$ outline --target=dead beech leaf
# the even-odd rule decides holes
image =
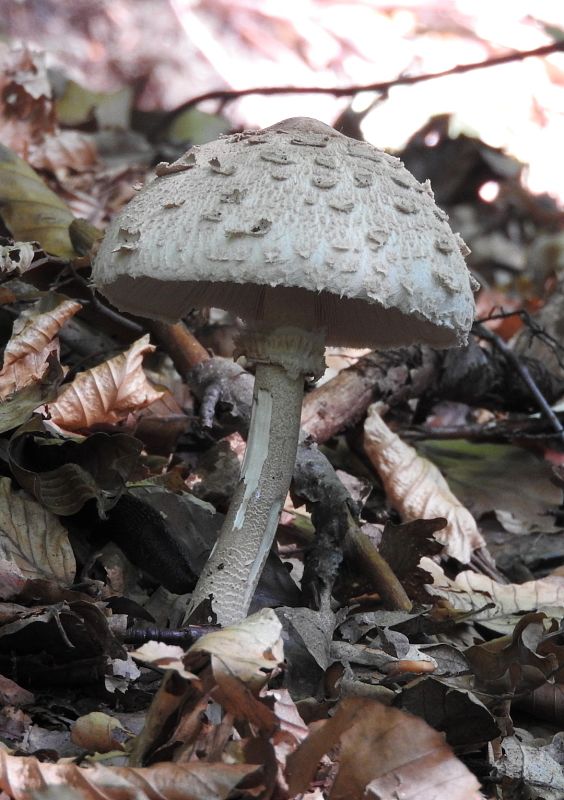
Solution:
[[[322,725],[318,725],[288,758],[287,776],[290,796],[305,791],[314,777],[321,757],[340,741],[339,772],[329,795],[330,800],[392,800],[400,796],[406,800],[434,800],[444,797],[447,790],[449,800],[477,800],[479,785],[477,780],[455,756],[442,735],[422,720],[400,710],[367,698],[348,698],[341,702],[334,716]]]
[[[425,557],[421,559],[420,566],[432,576],[432,582],[425,586],[430,595],[446,599],[454,609],[466,612],[478,612],[472,615],[474,620],[489,620],[502,615],[518,614],[523,612],[564,606],[564,577],[552,576],[520,584],[501,584],[484,575],[468,571],[460,572],[453,581],[448,578],[441,567],[429,558]],[[487,603],[490,607],[484,608]]]
[[[282,663],[284,656],[281,636],[282,626],[273,609],[266,608],[239,623],[203,636],[187,652],[183,663],[187,669],[201,661],[202,654],[210,655],[212,672],[216,687],[212,693],[213,698],[237,718],[247,720],[261,730],[271,732],[278,726],[276,716],[257,696],[272,671]]]
[[[29,268],[33,260],[35,252],[32,244],[28,242],[15,242],[10,245],[0,245],[0,274],[6,275],[11,273],[24,274]]]
[[[446,554],[464,563],[468,563],[474,550],[485,545],[474,518],[453,494],[438,468],[426,459],[418,455],[415,449],[405,443],[390,430],[378,412],[377,404],[373,404],[369,409],[364,428],[364,448],[371,462],[379,474],[390,502],[405,520],[444,518],[448,521],[444,529],[434,535],[445,546]]]
[[[183,658],[185,651],[180,646],[167,644],[151,640],[130,653],[131,657],[154,668],[166,670],[174,670],[184,679],[197,681],[198,677],[194,673],[187,671],[184,667]]]
[[[127,351],[77,376],[72,383],[65,385],[54,403],[40,409],[50,415],[51,421],[63,430],[72,431],[82,431],[99,424],[113,424],[125,418],[127,414],[145,407],[161,397],[163,393],[154,389],[147,379],[142,367],[143,355],[156,349],[149,342],[149,335],[145,335],[131,345]]]
[[[105,767],[98,764],[90,768],[83,768],[67,763],[43,763],[32,757],[15,757],[0,751],[0,788],[13,800],[30,800],[34,793],[52,787],[76,789],[82,800],[97,800],[101,797],[111,800],[122,800],[127,797],[148,800],[160,800],[165,797],[169,800],[224,800],[243,779],[258,769],[257,765],[216,763],[162,764],[144,768]]]
[[[0,399],[4,399],[30,385],[37,383],[42,379],[49,368],[49,357],[53,354],[58,357],[59,348],[56,336],[67,320],[83,308],[80,303],[72,300],[64,300],[51,310],[22,315],[14,323],[12,335],[5,348],[3,366],[0,372]]]
[[[529,450],[510,444],[480,443],[459,440],[431,441],[417,443],[418,452],[431,460],[445,476],[456,495],[477,518],[488,512],[494,511],[499,521],[507,531],[518,534],[536,531],[555,532],[560,529],[554,518],[563,499],[562,488],[553,484],[550,465]]]
[[[93,169],[97,164],[98,156],[96,146],[93,138],[79,131],[62,130],[53,135],[46,135],[41,143],[34,148],[29,158],[29,162],[35,169],[49,171],[53,173],[60,181],[64,180],[69,171],[82,172]]]
[[[464,653],[481,688],[492,694],[526,693],[542,685],[553,676],[558,665],[557,656],[553,653],[541,654],[540,647],[546,632],[545,625],[546,615],[538,612],[527,614],[520,618],[511,635],[502,636],[467,648]]]
[[[78,718],[73,724],[71,732],[71,741],[78,746],[90,752],[106,753],[116,750],[127,750],[127,742],[133,735],[121,723],[118,719],[102,712],[92,712]]]
[[[26,578],[45,578],[66,585],[72,584],[75,576],[76,565],[68,534],[57,518],[24,492],[13,491],[10,478],[0,478],[0,558],[14,562]]]
[[[195,642],[190,648],[187,655],[205,652],[219,662],[251,690],[257,693],[264,685],[268,674],[283,661],[283,646],[281,636],[282,626],[274,611],[268,608],[246,618],[242,622],[205,635]]]
[[[564,795],[564,734],[560,732],[554,735],[553,740],[547,744],[542,745],[527,732],[520,730],[517,735],[504,738],[502,742],[503,758],[495,762],[496,771],[505,778],[502,785],[508,792],[507,796],[543,798],[541,800],[561,800]]]

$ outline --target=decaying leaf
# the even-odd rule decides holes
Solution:
[[[447,441],[428,441],[418,444],[418,451],[433,462],[444,474],[454,492],[478,519],[484,513],[494,511],[503,527],[511,533],[526,533],[534,531],[554,532],[560,529],[554,522],[554,516],[563,498],[562,490],[551,481],[551,466],[529,450],[510,444],[477,443],[460,440]]]
[[[548,621],[544,613],[530,613],[520,618],[511,635],[502,636],[473,646],[465,650],[464,654],[471,666],[479,685],[492,694],[522,693],[530,691],[542,685],[554,675],[558,663],[555,653],[540,654],[539,648],[547,631],[545,627]]]
[[[558,732],[549,744],[541,745],[524,731],[516,731],[514,736],[507,737],[502,741],[503,758],[495,763],[497,772],[505,778],[502,783],[507,792],[517,792],[519,797],[532,797],[544,800],[560,800],[564,795],[564,734]]]
[[[216,763],[162,764],[145,768],[105,767],[98,764],[90,768],[84,768],[68,763],[43,763],[32,757],[15,757],[0,751],[0,788],[13,800],[30,800],[34,793],[52,787],[75,788],[83,800],[96,800],[102,796],[108,800],[121,800],[126,797],[137,798],[169,798],[173,800],[223,800],[245,778],[257,770],[257,765]]]
[[[70,544],[67,531],[55,516],[48,511],[26,493],[14,491],[9,478],[0,478],[0,557],[14,562],[26,578],[46,578],[68,586],[73,583],[76,567],[73,551]]]
[[[432,576],[432,583],[427,585],[427,590],[432,596],[441,597],[448,601],[457,610],[477,612],[472,617],[476,620],[488,620],[503,615],[514,614],[541,609],[564,607],[564,577],[552,576],[520,584],[501,584],[484,575],[470,571],[462,571],[453,581],[445,575],[443,569],[431,559],[424,557],[419,565]]]
[[[320,758],[340,741],[339,771],[329,796],[331,800],[390,800],[399,796],[421,800],[435,800],[448,794],[449,800],[479,800],[479,785],[476,779],[454,755],[441,734],[434,730],[422,720],[399,710],[364,698],[347,698],[340,704],[333,718],[317,726],[288,759],[287,777],[291,796],[306,790],[315,775]]]
[[[105,753],[115,750],[126,750],[127,741],[134,735],[126,729],[118,719],[101,712],[93,712],[78,718],[72,726],[71,735],[71,740],[80,747],[91,752]]]
[[[281,636],[282,626],[273,609],[264,609],[239,623],[206,635],[199,639],[189,650],[188,654],[206,653],[211,656],[215,674],[217,666],[221,672],[228,671],[255,693],[265,684],[268,674],[283,661],[283,646]]]
[[[78,512],[88,500],[95,499],[100,517],[105,518],[106,512],[115,505],[125,488],[126,482],[137,463],[142,444],[132,436],[120,433],[115,434],[95,433],[80,442],[52,438],[47,435],[39,418],[35,415],[28,423],[13,434],[8,451],[10,467],[18,482],[47,509],[59,515],[66,516]]]
[[[75,255],[70,239],[68,230],[73,217],[66,205],[40,178],[30,166],[4,145],[0,145],[0,214],[5,224],[15,239],[26,241],[38,241],[46,252],[65,258],[70,258]]]
[[[0,245],[0,274],[4,275],[16,272],[21,275],[29,269],[33,260],[35,251],[33,245],[28,242],[15,242],[11,244]]]
[[[155,349],[149,342],[148,334],[132,344],[127,351],[77,376],[72,383],[65,385],[54,403],[43,409],[53,423],[63,430],[70,431],[87,430],[96,424],[113,424],[125,418],[127,414],[145,407],[161,397],[163,392],[157,390],[148,382],[142,367],[143,356]]]
[[[474,550],[485,545],[474,518],[453,494],[441,473],[432,463],[418,455],[415,449],[406,444],[387,427],[375,404],[370,407],[364,428],[364,448],[374,467],[378,471],[390,502],[406,521],[444,517],[447,521],[446,527],[434,535],[444,546],[447,554],[463,563],[468,563]]]
[[[44,311],[42,302],[33,312],[21,315],[14,323],[12,335],[5,348],[3,366],[0,372],[0,399],[4,400],[9,396],[31,384],[39,382],[44,376],[49,367],[49,357],[55,354],[58,358],[59,346],[56,337],[63,325],[82,308],[80,303],[67,298],[51,309]]]

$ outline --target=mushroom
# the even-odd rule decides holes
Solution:
[[[435,205],[429,183],[420,184],[397,159],[364,142],[352,140],[317,120],[295,117],[263,130],[237,133],[191,149],[171,165],[159,165],[156,176],[111,223],[94,264],[94,282],[116,307],[139,315],[174,322],[196,306],[216,306],[235,313],[246,323],[237,348],[255,368],[255,383],[249,437],[240,479],[216,545],[192,596],[190,610],[225,625],[245,617],[270,548],[290,483],[298,441],[304,380],[323,374],[325,344],[386,348],[421,342],[441,348],[464,344],[473,319],[473,280],[462,258],[468,251],[461,238],[450,230],[447,215]]]

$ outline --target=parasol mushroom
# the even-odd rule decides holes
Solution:
[[[291,479],[298,440],[304,379],[323,374],[325,344],[386,348],[421,342],[440,348],[463,344],[473,320],[473,280],[462,257],[468,252],[462,240],[449,228],[447,215],[435,205],[429,183],[420,184],[397,159],[364,142],[356,141],[313,119],[295,117],[263,130],[237,133],[192,149],[171,165],[159,165],[156,176],[111,223],[95,261],[94,278],[99,289],[120,309],[151,318],[175,322],[194,307],[214,306],[235,312],[246,323],[237,348],[256,369],[250,432],[240,479],[218,540],[193,594],[191,607],[226,625],[245,617],[274,536]]]

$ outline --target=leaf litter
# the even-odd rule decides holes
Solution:
[[[4,353],[1,381],[0,578],[0,787],[7,798],[52,797],[222,798],[226,797],[468,798],[512,796],[521,786],[546,798],[561,797],[564,579],[557,571],[564,557],[539,551],[534,562],[512,549],[511,580],[487,549],[501,533],[527,541],[562,536],[562,486],[551,470],[563,449],[511,367],[478,338],[453,359],[429,348],[408,348],[393,354],[346,354],[342,371],[307,396],[305,420],[315,444],[305,442],[273,551],[255,595],[256,614],[227,629],[182,624],[186,601],[222,522],[238,460],[231,444],[247,436],[250,374],[204,351],[192,363],[170,329],[145,327],[94,300],[84,275],[100,232],[85,225],[71,236],[72,209],[82,208],[95,224],[107,220],[131,195],[132,176],[145,177],[147,160],[161,161],[160,143],[133,129],[122,151],[103,126],[115,114],[128,125],[131,95],[115,97],[71,87],[84,110],[66,126],[94,124],[95,136],[60,128],[67,104],[56,102],[40,59],[23,50],[4,66],[2,81],[16,92],[0,157],[0,216],[9,235],[0,248]],[[498,230],[488,232],[479,192],[467,192],[447,172],[433,183],[444,207],[476,233],[479,270],[491,278],[506,269],[499,292],[510,307],[535,307],[515,279],[515,251],[529,246],[527,228],[515,219],[515,205],[497,202]],[[415,135],[402,154],[409,166],[432,170],[436,155],[459,147],[468,174],[503,181],[506,195],[523,200],[517,162],[472,137],[451,138],[438,120],[424,131],[437,134],[432,148]],[[551,404],[564,394],[557,344],[519,317],[512,329],[488,322],[502,336],[520,332],[516,345]],[[192,317],[183,343],[231,356],[227,326],[200,311]],[[230,128],[223,117],[181,115],[169,129],[169,148],[187,137],[202,142]],[[539,200],[530,195],[528,225],[539,235],[551,236]],[[523,345],[527,332],[554,355],[540,360]],[[102,334],[86,357],[78,330]],[[549,309],[560,290],[547,299],[541,289],[533,300]],[[484,289],[480,307],[493,302]],[[57,748],[45,750],[57,731]]]

